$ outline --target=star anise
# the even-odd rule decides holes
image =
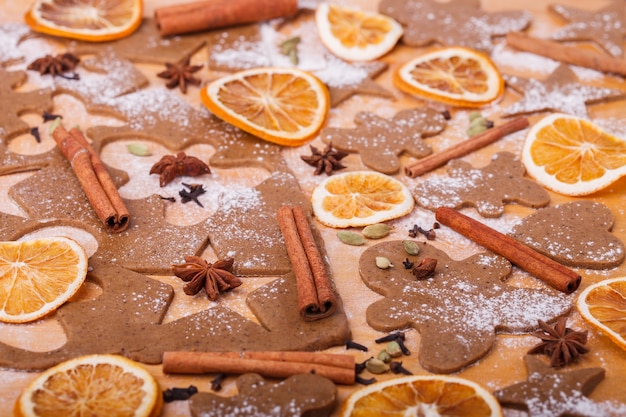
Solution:
[[[170,63],[165,64],[167,69],[157,74],[158,77],[170,80],[166,83],[166,87],[170,89],[177,87],[179,87],[182,93],[186,94],[188,84],[196,85],[200,85],[201,81],[200,79],[194,77],[193,74],[201,69],[204,65],[190,65],[190,56],[187,56],[177,63],[174,64]]]
[[[63,53],[55,56],[48,54],[41,58],[37,59],[27,66],[27,70],[37,70],[41,75],[48,74],[55,76],[59,76],[68,79],[78,80],[80,76],[76,73],[69,76],[64,74],[69,71],[73,71],[80,61],[80,58],[70,53]]]
[[[241,285],[242,281],[231,272],[234,262],[234,258],[228,258],[211,263],[197,256],[185,256],[185,263],[180,265],[172,265],[173,273],[187,283],[183,287],[183,291],[188,295],[195,295],[204,287],[209,299],[213,301],[217,300],[220,293],[231,290]]]
[[[160,160],[151,167],[150,174],[160,174],[160,186],[163,187],[179,176],[197,176],[211,172],[208,165],[196,157],[186,155],[184,152],[179,152],[176,156],[172,155],[163,156]]]
[[[321,151],[310,144],[310,147],[312,154],[311,156],[301,156],[301,159],[308,164],[316,167],[314,174],[319,176],[323,171],[326,175],[330,175],[335,170],[339,170],[347,168],[338,161],[346,157],[349,154],[346,152],[334,150],[331,142]]]
[[[541,331],[533,333],[534,336],[540,338],[542,342],[527,352],[533,354],[541,353],[550,356],[550,365],[555,368],[564,366],[574,361],[581,355],[590,351],[585,345],[587,341],[587,331],[576,331],[566,327],[567,318],[561,317],[557,321],[553,327],[541,320],[538,321]]]

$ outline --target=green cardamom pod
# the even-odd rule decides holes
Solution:
[[[375,374],[381,374],[388,371],[388,366],[381,360],[377,358],[372,358],[368,360],[367,360],[365,365],[367,370],[372,373]]]
[[[362,230],[362,234],[369,239],[380,239],[385,237],[389,235],[389,234],[393,227],[387,225],[383,223],[380,223],[367,226]]]
[[[385,363],[389,363],[390,362],[392,358],[390,354],[386,351],[388,350],[382,349],[377,356],[377,358]]]
[[[152,152],[150,148],[142,144],[132,143],[127,145],[127,150],[132,154],[138,156],[148,156],[152,155]]]
[[[376,266],[381,269],[387,269],[393,266],[389,260],[389,259],[385,257],[380,256],[375,258]]]
[[[61,117],[56,117],[49,126],[49,134],[53,134],[53,133],[57,127],[61,125],[62,121]]]
[[[366,243],[366,239],[364,237],[357,233],[349,231],[340,231],[336,233],[338,237],[343,243],[354,246],[360,246]]]
[[[403,242],[403,246],[406,253],[414,256],[419,254],[420,249],[418,244],[414,241],[408,240],[404,240]]]
[[[483,114],[479,111],[471,111],[468,116],[470,123],[477,119],[480,119],[485,118],[481,115]]]
[[[390,356],[392,358],[396,358],[402,356],[403,353],[401,348],[398,342],[396,341],[392,341],[387,344],[387,348],[386,350]]]

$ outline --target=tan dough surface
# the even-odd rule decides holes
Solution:
[[[353,340],[369,347],[369,352],[347,350],[342,346],[331,348],[330,352],[354,354],[357,363],[377,354],[381,347],[373,341],[386,333],[371,328],[365,319],[368,307],[384,298],[365,285],[357,271],[361,253],[378,242],[371,241],[361,247],[345,246],[336,237],[336,230],[318,224],[318,228],[325,242],[334,281],[348,319]],[[421,50],[400,46],[382,59],[390,68],[375,78],[375,82],[394,94],[394,99],[363,95],[352,96],[331,110],[326,126],[336,128],[353,128],[355,115],[363,110],[388,119],[401,110],[428,106],[425,102],[401,93],[392,85],[392,71]],[[498,334],[491,351],[475,364],[455,374],[476,381],[492,392],[525,380],[527,375],[523,354],[539,342],[534,336]],[[578,330],[589,329],[589,352],[568,369],[603,367],[607,374],[590,396],[595,401],[615,400],[626,404],[626,385],[622,383],[626,370],[626,352],[584,322],[574,308],[568,317],[568,326]],[[0,342],[39,352],[55,350],[66,342],[64,331],[54,318],[47,318],[30,324],[18,325],[0,324]],[[566,23],[548,11],[549,0],[481,0],[484,11],[525,10],[534,16],[528,34],[546,38]],[[591,196],[575,199],[550,192],[550,206],[580,200],[600,202],[610,208],[615,219],[612,234],[626,243],[626,177],[608,188]],[[507,48],[496,50],[495,60],[504,73],[521,77],[546,78],[557,65],[535,55],[526,57]],[[120,121],[104,115],[87,113],[82,102],[68,95],[54,96],[54,109],[68,109],[65,126],[78,125],[85,129],[95,126],[121,127]],[[272,175],[266,166],[260,163],[252,167],[233,169],[212,166],[213,175],[222,183],[241,188],[254,188]],[[169,323],[209,308],[209,301],[185,296],[182,290],[183,281],[162,276],[151,277],[173,286],[175,296],[163,322]],[[601,120],[620,137],[626,137],[625,100],[587,105],[587,111],[592,119]],[[431,242],[434,247],[444,251],[454,260],[465,259],[484,250],[447,228],[437,229],[437,239]],[[307,144],[299,148],[281,150],[286,163],[295,174],[305,195],[310,195],[313,189],[325,176],[313,176],[313,168],[303,163],[299,156],[311,154]],[[36,373],[0,369],[0,410],[10,410],[23,387],[36,377]],[[518,132],[462,159],[475,167],[486,166],[494,154],[505,150],[520,155],[525,132]],[[426,140],[435,152],[464,139],[469,122],[467,110],[454,109],[453,117],[444,133],[436,138]],[[245,297],[256,289],[271,282],[275,277],[249,277],[246,285],[221,300],[224,306],[254,321],[254,314],[245,303]],[[196,386],[202,392],[210,392],[212,375],[200,376],[164,375],[160,365],[145,365],[161,382],[162,388]],[[434,222],[434,212],[416,206],[410,215],[389,223],[395,228],[387,240],[406,239],[408,230],[415,224],[428,229]],[[188,226],[206,219],[219,209],[215,199],[205,210],[195,207],[167,209],[166,220],[174,225]],[[523,217],[536,210],[518,205],[505,205],[503,217],[483,219],[471,207],[464,211],[495,228],[506,233]],[[0,211],[15,216],[28,217],[9,196],[8,188],[31,177],[32,172],[0,176]],[[132,138],[104,145],[102,151],[104,161],[119,170],[129,165],[126,143],[143,142],[143,138]],[[579,292],[591,284],[607,278],[626,276],[626,264],[605,270],[577,269],[583,277]],[[607,77],[590,70],[578,70],[578,77],[588,84],[626,91],[625,78]],[[409,330],[406,344],[413,354],[402,358],[404,366],[416,374],[429,374],[420,364],[417,356],[421,335],[415,330]],[[0,0],[0,8],[3,12],[0,22],[20,22],[29,2]],[[32,38],[23,45],[32,54],[26,57],[27,63],[40,56],[62,49],[62,45]],[[508,88],[501,101],[482,110],[485,116],[499,115],[507,107],[522,97]],[[137,173],[129,169],[129,184],[119,189],[123,198],[134,199],[147,198],[135,178]],[[509,283],[513,285],[544,288],[536,279],[514,267]],[[183,401],[166,404],[162,417],[191,417],[188,404]],[[584,9],[596,9],[611,2],[607,0],[562,0],[557,3]],[[163,81],[154,76],[164,66],[153,64],[135,64],[154,86],[163,86]],[[33,137],[22,134],[8,144],[14,152],[29,154]],[[210,144],[202,143],[190,146],[188,152],[207,160],[218,152]],[[151,17],[156,7],[179,2],[173,0],[145,0],[144,16]],[[377,10],[378,0],[342,0],[340,4],[359,6],[372,11]],[[192,87],[181,98],[197,109],[202,109],[197,88]],[[351,154],[342,161],[350,170],[367,169],[357,154]],[[91,255],[95,249],[90,234],[73,230]],[[40,153],[52,150],[54,143],[44,126]],[[361,385],[338,387],[338,404]],[[394,175],[411,188],[428,177],[410,179],[401,172]],[[230,377],[219,395],[236,394],[235,377]],[[87,285],[79,297],[92,298],[98,296],[98,289]],[[207,64],[206,48],[202,48],[194,57],[193,62]],[[21,116],[32,125],[40,124],[39,112]],[[218,77],[205,68],[200,73],[203,82]],[[161,144],[153,144],[157,154],[175,153]],[[399,160],[403,167],[415,160],[403,154]],[[505,417],[526,416],[522,412],[505,410]],[[318,136],[310,143],[321,150],[325,145]],[[537,113],[528,116],[532,125],[546,113]],[[393,378],[394,374],[376,375],[378,380]],[[27,83],[18,90],[24,92],[35,88]],[[431,175],[445,175],[445,168],[440,168]],[[203,256],[211,258],[216,255],[208,250]]]

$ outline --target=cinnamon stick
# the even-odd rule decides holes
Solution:
[[[509,32],[506,37],[507,44],[517,49],[546,57],[565,63],[593,69],[603,72],[613,73],[626,76],[626,60],[579,48],[565,45],[552,41],[536,38],[517,32]]]
[[[453,159],[459,158],[484,147],[510,134],[523,129],[529,126],[529,120],[525,117],[518,117],[507,122],[499,126],[496,126],[468,139],[442,151],[419,160],[413,164],[405,167],[405,172],[408,177],[415,178],[446,164],[448,162]]]
[[[86,196],[97,215],[109,232],[121,232],[127,228],[130,222],[130,214],[119,194],[117,189],[104,164],[78,128],[72,128],[69,132],[60,125],[53,131],[53,137],[59,148],[70,164]]]
[[[332,315],[336,308],[336,297],[322,257],[316,242],[307,217],[301,206],[290,207],[282,205],[277,214],[278,223],[283,235],[288,255],[296,278],[300,316],[307,321],[318,320]]]
[[[256,373],[266,377],[284,378],[303,373],[314,373],[328,378],[337,383],[350,385],[355,383],[355,361],[352,355],[311,352],[270,352],[163,352],[163,373],[189,373],[193,374],[210,373],[224,373],[233,374]]]
[[[436,211],[436,218],[440,223],[449,227],[478,244],[506,258],[511,262],[560,291],[570,293],[576,290],[580,285],[581,277],[578,273],[541,254],[528,246],[481,223],[451,208],[440,207]]]
[[[161,36],[167,36],[207,30],[230,26],[262,21],[296,14],[298,7],[297,0],[208,0],[162,7],[155,10],[155,21]]]

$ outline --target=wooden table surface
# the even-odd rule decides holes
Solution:
[[[364,248],[356,248],[337,243],[336,231],[319,225],[320,230],[326,242],[335,283],[344,303],[354,340],[367,345],[375,352],[378,348],[373,341],[382,334],[373,330],[365,323],[365,308],[380,297],[365,286],[358,275],[356,265]],[[526,371],[523,362],[523,352],[538,341],[530,335],[499,335],[493,351],[475,365],[461,371],[457,375],[476,381],[492,391],[525,379]],[[606,370],[606,377],[590,397],[596,401],[617,400],[626,403],[626,385],[622,382],[626,371],[626,353],[604,336],[589,328],[574,309],[567,325],[578,329],[589,329],[591,351],[575,367],[603,366]],[[365,110],[389,117],[400,109],[425,104],[399,92],[392,86],[391,74],[394,67],[419,53],[419,49],[398,47],[384,59],[391,68],[375,80],[395,93],[396,100],[360,96],[349,100],[330,113],[328,125],[349,127],[356,111]],[[65,337],[58,323],[51,317],[29,324],[0,324],[0,341],[25,348],[44,351],[63,345]],[[534,16],[528,33],[545,38],[564,24],[547,10],[548,0],[482,0],[483,8],[488,11],[522,9],[529,11]],[[611,208],[616,220],[613,233],[626,242],[626,178],[605,190],[583,199],[604,203]],[[2,416],[11,409],[22,388],[38,374],[0,369],[0,408]],[[591,119],[602,121],[618,135],[626,138],[626,101],[620,100],[588,106]],[[159,380],[164,388],[194,384],[202,391],[209,391],[211,376],[179,376],[163,375],[160,366],[146,366]],[[515,140],[506,140],[463,158],[476,165],[484,165],[495,151],[508,150],[519,152],[524,134],[518,134]],[[458,260],[481,250],[478,246],[458,238],[446,240],[443,232],[444,239],[433,243]],[[21,22],[29,1],[1,0],[0,7],[3,11],[0,22]],[[19,212],[6,193],[8,187],[31,174],[17,174],[0,178],[0,210],[14,214]],[[604,271],[579,270],[584,279],[580,290],[599,280],[626,275],[626,264]],[[504,217],[485,221],[503,230],[532,211],[515,205],[507,207]],[[606,76],[587,69],[585,82],[626,90],[626,79]],[[243,169],[223,174],[229,178],[254,185],[268,174],[259,169]],[[165,321],[176,319],[191,309],[197,309],[190,300],[180,295],[180,287],[176,287],[177,295]],[[313,177],[310,170],[301,168],[295,169],[305,193],[309,193],[324,177]],[[88,114],[78,105],[74,117],[83,128],[107,122],[106,118]],[[172,417],[189,416],[187,402],[165,404],[163,416]],[[595,9],[610,2],[597,0],[561,0],[560,3],[586,9]],[[419,219],[434,219],[433,214],[418,208],[408,217],[391,223],[402,231],[419,212]],[[547,76],[545,61],[533,71],[527,66],[505,70],[539,78]],[[294,166],[300,155],[308,153],[308,144],[301,148],[284,150],[285,158]],[[152,16],[154,9],[164,4],[177,2],[170,0],[146,0],[145,15]],[[344,0],[339,4],[351,4],[376,11],[378,1]],[[404,358],[404,364],[416,373],[427,374],[418,364],[416,355]],[[113,164],[120,148],[113,144],[102,153],[106,162]],[[520,97],[507,88],[504,98],[497,105],[501,110]],[[153,82],[161,66],[141,65],[141,69]],[[420,334],[412,330],[407,346],[416,353]],[[62,95],[55,98],[55,107],[77,106],[70,100]],[[551,193],[551,205],[577,200]],[[195,106],[201,106],[195,90],[183,97]],[[243,302],[233,302],[228,305],[245,315],[249,315]],[[344,398],[357,387],[340,387],[340,401]],[[193,62],[206,62],[206,53],[204,49],[193,58]],[[501,47],[498,57],[515,56],[514,51]],[[360,362],[372,354],[350,350]],[[527,280],[525,274],[515,268],[512,279]],[[223,392],[226,396],[234,393],[233,383],[227,383]],[[401,173],[395,176],[409,185],[416,183]],[[28,148],[17,137],[12,145],[16,149]],[[351,167],[360,164],[358,156],[350,155],[349,160]],[[529,117],[532,124],[547,113],[537,113]],[[27,63],[21,63],[7,68],[11,70],[24,69]],[[333,352],[347,352],[343,347],[328,349]],[[430,141],[435,149],[440,149],[444,144]],[[318,137],[311,143],[319,147],[323,145]],[[203,148],[198,151],[210,155],[213,150]],[[507,410],[506,415],[512,416],[520,413]],[[462,117],[456,117],[452,123],[461,123]],[[402,157],[403,166],[410,158]],[[380,380],[394,376],[385,374]],[[458,128],[457,135],[465,130]],[[435,174],[444,173],[441,168]],[[208,79],[206,71],[202,77]],[[176,221],[174,212],[171,220]]]

